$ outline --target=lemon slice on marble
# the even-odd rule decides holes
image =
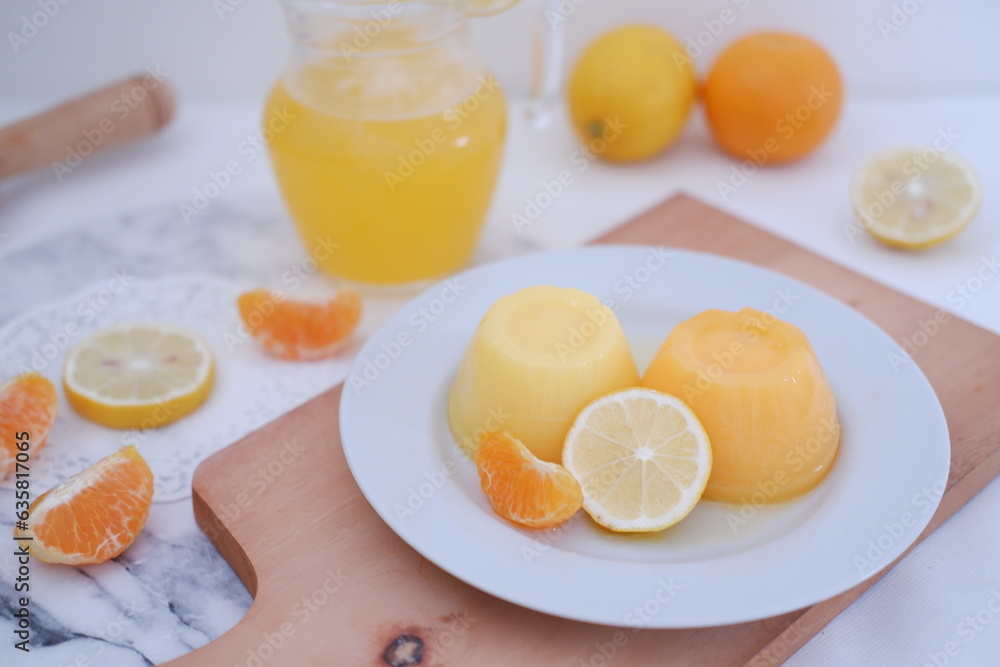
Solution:
[[[210,395],[214,379],[214,361],[208,345],[200,336],[184,328],[156,322],[128,322],[103,329],[79,343],[68,354],[63,367],[63,384],[69,404],[81,415],[102,425],[123,429],[160,427],[175,421],[197,409]]]

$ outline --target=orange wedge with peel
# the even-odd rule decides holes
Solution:
[[[147,520],[153,495],[153,473],[134,446],[128,446],[103,459],[40,496],[29,506],[26,529],[19,523],[15,525],[14,536],[18,538],[30,538],[30,553],[43,562],[77,565],[102,563],[119,555],[135,540]]]
[[[55,388],[51,381],[36,373],[24,373],[0,383],[0,438],[0,479],[4,479],[14,473],[18,454],[27,461],[43,447],[56,417],[58,400]]]

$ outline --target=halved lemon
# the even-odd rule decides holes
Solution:
[[[123,429],[160,427],[173,422],[197,409],[210,394],[214,378],[214,362],[208,345],[200,336],[184,328],[156,322],[128,322],[103,329],[81,342],[70,351],[64,363],[63,384],[69,404],[83,416],[105,426]]]
[[[649,532],[665,529],[687,516],[701,498],[711,472],[712,454],[708,436],[695,415],[685,403],[674,396],[648,389],[632,388],[604,396],[587,406],[578,416],[567,436],[563,454],[563,464],[580,482],[584,496],[583,507],[597,523],[613,531],[622,532]]]
[[[885,150],[874,155],[858,168],[851,189],[852,204],[861,225],[880,241],[891,246],[909,249],[922,249],[936,245],[956,235],[968,225],[980,210],[982,190],[979,178],[971,165],[952,151],[941,151],[933,147],[899,147]]]

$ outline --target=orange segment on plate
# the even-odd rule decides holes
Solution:
[[[329,357],[344,345],[359,323],[362,305],[360,295],[353,289],[343,288],[331,299],[321,302],[292,299],[279,291],[260,289],[242,294],[238,300],[241,319],[253,337],[258,340],[265,352],[272,356],[287,360],[315,360]]]
[[[490,432],[481,440],[476,455],[476,463],[482,487],[497,514],[524,527],[537,529],[555,526],[570,518],[582,506],[583,496],[581,486],[563,465],[543,461],[534,456],[523,443],[506,433]]]
[[[15,537],[32,537],[30,553],[41,561],[75,565],[102,563],[119,555],[135,540],[147,520],[153,493],[153,474],[134,446],[128,446],[103,459],[40,496],[29,507],[28,530],[15,528]]]
[[[28,442],[26,452],[29,458],[37,453],[45,443],[56,416],[58,401],[54,385],[47,379],[36,373],[25,373],[0,383],[0,449],[0,479],[4,479],[14,472],[16,465],[16,457],[19,452],[18,443]]]

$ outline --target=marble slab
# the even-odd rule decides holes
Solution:
[[[242,335],[234,301],[239,292],[261,285],[305,293],[331,289],[295,237],[277,202],[261,201],[213,205],[191,225],[183,224],[174,207],[155,208],[89,224],[6,257],[0,268],[0,378],[33,367],[58,385],[65,351],[95,330],[121,320],[150,319],[188,326],[202,334],[212,347],[217,363],[217,383],[207,404],[189,417],[160,429],[121,432],[99,426],[77,416],[60,395],[59,416],[46,446],[31,462],[32,498],[125,444],[136,444],[153,469],[157,484],[149,522],[134,544],[119,558],[100,565],[77,567],[50,565],[32,560],[30,573],[31,651],[27,655],[12,648],[13,622],[9,613],[0,614],[0,665],[128,667],[166,662],[214,639],[236,624],[252,601],[240,581],[195,524],[190,499],[190,478],[198,461],[342,380],[364,334],[399,305],[392,299],[372,300],[356,341],[337,358],[314,363],[287,363],[268,358]],[[11,549],[0,560],[0,608],[13,611],[16,603],[13,582],[18,567]],[[15,497],[9,482],[0,484],[0,534],[11,535]]]

